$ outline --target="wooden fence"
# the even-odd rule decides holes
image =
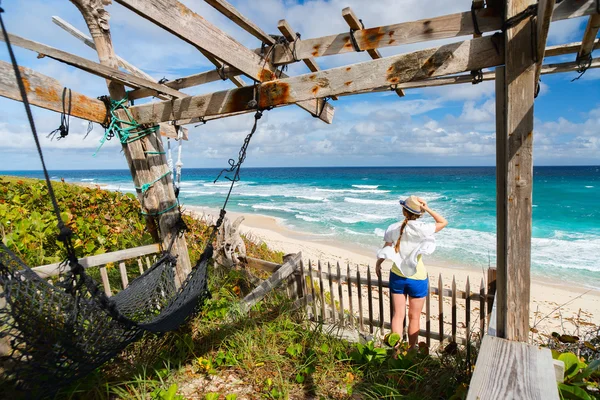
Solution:
[[[331,264],[315,263],[309,261],[307,266],[301,261],[299,268],[288,280],[288,294],[305,308],[309,319],[373,334],[378,329],[382,331],[391,329],[391,315],[393,315],[393,304],[389,299],[389,282],[372,275],[368,266],[365,276],[361,276],[361,271],[352,272],[348,264],[343,274],[339,262],[333,268]],[[436,285],[430,285],[422,317],[420,335],[429,346],[432,339],[441,342],[445,340],[467,344],[475,330],[481,335],[485,332],[494,299],[496,272],[495,268],[489,268],[487,274],[487,284],[482,277],[478,290],[473,291],[468,277],[463,291],[457,288],[455,277],[446,281],[450,286],[445,288],[443,276],[439,274]],[[459,306],[465,310],[459,313]],[[464,319],[459,314],[464,313]]]

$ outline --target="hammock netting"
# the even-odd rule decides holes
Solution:
[[[210,295],[207,286],[207,264],[212,256],[212,246],[208,246],[198,262],[179,289],[175,285],[175,257],[165,253],[144,274],[132,281],[127,288],[110,298],[106,296],[95,281],[80,268],[78,274],[69,271],[50,280],[41,278],[5,246],[0,241],[0,346],[0,380],[13,384],[33,398],[52,394],[65,385],[86,375],[121,352],[128,344],[140,338],[144,331],[162,333],[176,329],[189,318]]]

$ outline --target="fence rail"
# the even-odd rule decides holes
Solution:
[[[344,274],[338,262],[334,267],[331,263],[309,262],[307,266],[302,262],[298,271],[288,281],[288,294],[306,309],[308,316],[311,320],[333,324],[343,327],[352,328],[373,334],[377,330],[391,330],[391,317],[393,313],[393,304],[389,299],[389,281],[371,275],[370,267],[367,267],[366,276],[361,276],[361,271],[351,272],[350,265],[346,265]],[[441,273],[437,278],[437,285],[430,285],[422,317],[422,327],[419,334],[430,346],[432,339],[442,343],[444,340],[466,344],[476,329],[483,335],[486,331],[495,293],[495,268],[489,268],[487,275],[487,283],[482,277],[478,290],[472,292],[470,279],[468,277],[464,289],[458,289],[455,278],[445,281]],[[433,329],[437,318],[437,332]],[[449,287],[445,287],[444,282],[447,282]],[[459,307],[465,309],[460,312]]]

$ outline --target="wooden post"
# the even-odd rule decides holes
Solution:
[[[150,189],[144,193],[138,191],[138,197],[143,209],[150,213],[162,213],[156,217],[161,234],[158,234],[153,216],[147,218],[148,227],[156,240],[161,240],[165,249],[173,241],[172,253],[177,256],[176,277],[177,287],[183,282],[191,270],[191,265],[184,235],[178,235],[173,229],[179,218],[179,211],[177,207],[167,211],[171,207],[177,203],[170,174],[152,185]],[[163,152],[162,139],[156,134],[151,134],[141,139],[122,146],[127,160],[135,186],[140,187],[144,184],[152,182],[169,170],[165,154],[148,157],[146,152]],[[103,0],[71,0],[81,12],[93,38],[99,58],[101,64],[114,68],[118,68],[118,61],[114,52],[108,23],[109,15],[104,9]],[[110,81],[106,83],[112,100],[122,100],[126,94],[124,85]]]
[[[342,284],[341,271],[339,261],[336,265],[337,269],[337,278],[338,294],[339,298],[340,306],[339,314],[340,326],[344,326],[344,308],[343,293]]]
[[[465,289],[466,294],[465,303],[466,312],[465,316],[466,334],[467,344],[471,343],[470,342],[470,330],[471,308],[471,294],[469,277],[467,276],[466,288]]]
[[[111,292],[110,284],[106,267],[101,265],[100,270],[101,280],[103,284],[105,294],[109,297],[112,295],[112,290]]]
[[[121,278],[121,281],[123,289],[127,288],[129,282],[128,281],[127,271],[125,262],[120,262],[119,265],[120,274]]]
[[[333,286],[331,268],[331,264],[332,263],[328,262],[328,272],[327,270],[328,276],[328,281],[330,294],[331,316],[332,321],[335,325],[336,319],[336,313]]]
[[[347,267],[347,277],[346,275],[347,281],[348,291],[349,311],[350,317],[349,321],[352,328],[355,326],[354,321],[353,306],[352,285],[350,273],[350,267],[348,262]]]
[[[372,288],[373,290],[372,284],[372,280],[370,270],[370,266],[367,266],[367,283],[368,303],[369,325],[369,329],[370,333],[374,333],[373,324],[373,307]]]
[[[321,321],[324,323],[327,315],[326,312],[325,303],[324,288],[322,276],[322,269],[321,262],[319,259],[318,264],[319,286],[319,297],[321,305]]]
[[[357,294],[358,298],[359,318],[359,326],[361,331],[364,331],[363,314],[362,296],[361,287],[361,280],[359,268],[357,267],[356,277],[357,281]]]
[[[497,124],[498,198],[497,210],[498,220],[498,251],[497,322],[498,336],[512,340],[527,341],[529,330],[530,276],[532,215],[532,186],[533,170],[532,166],[533,122],[533,103],[536,84],[532,40],[532,20],[527,18],[505,31],[505,67],[496,78],[497,100]],[[535,1],[531,0],[508,0],[505,13],[507,19],[519,14]]]
[[[486,306],[486,295],[485,284],[483,278],[481,279],[480,290],[480,335],[483,336],[485,332],[486,310],[485,312]]]
[[[438,309],[439,322],[438,320],[439,325],[440,345],[444,340],[444,323],[443,300],[443,285],[442,276],[440,272],[438,280],[438,303],[439,311]]]
[[[431,337],[431,285],[429,279],[428,281],[428,290],[426,298],[426,325],[425,323],[426,329],[426,343],[428,347],[430,347]]]
[[[381,276],[378,276],[378,285],[379,305],[379,316],[380,322],[379,326],[382,330],[384,326],[384,315],[383,294],[383,289],[382,280]]]
[[[487,313],[488,317],[492,312],[493,306],[494,301],[489,297],[496,296],[497,271],[497,268],[493,267],[489,267],[487,273],[487,294],[486,298],[487,304]]]
[[[451,304],[451,317],[452,325],[451,329],[452,335],[452,342],[456,342],[457,317],[456,292],[456,283],[454,275],[453,278],[451,286],[451,292],[452,290],[451,299],[452,303]]]
[[[304,309],[307,315],[309,315],[308,296],[307,279],[303,261],[301,259],[300,264],[300,271],[301,281],[299,285],[302,291],[302,294]]]
[[[309,260],[309,272],[311,289],[312,299],[313,318],[316,322],[318,319],[318,312],[316,304],[316,298],[315,285],[312,264],[311,260]]]

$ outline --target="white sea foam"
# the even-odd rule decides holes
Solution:
[[[316,188],[315,190],[319,192],[340,193],[345,193],[368,194],[380,194],[387,193],[391,192],[389,190],[369,189],[328,189]]]
[[[360,189],[376,189],[380,186],[378,185],[352,185],[352,187]]]
[[[294,195],[284,195],[284,197],[292,197],[300,199],[310,200],[315,201],[326,202],[330,201],[328,199],[324,197],[314,196]]]
[[[238,206],[245,207],[249,207],[249,204],[243,203],[238,203]]]
[[[180,193],[185,194],[185,195],[190,197],[201,196],[209,196],[218,194],[218,192],[210,191],[204,191],[192,190],[182,189],[181,188]]]
[[[299,219],[301,219],[308,222],[320,222],[321,220],[317,218],[316,218],[301,214],[296,214],[295,217]]]
[[[372,235],[369,233],[365,233],[359,232],[346,228],[344,228],[344,232],[353,235],[368,236]]]
[[[594,188],[594,186],[588,186],[590,185],[586,186],[584,187],[586,188]]]
[[[385,231],[384,229],[379,228],[375,228],[373,232],[376,236],[380,237],[384,237]]]
[[[271,205],[257,204],[252,206],[253,209],[261,210],[265,210],[280,211],[291,213],[295,213],[296,211],[290,208],[286,207]]]
[[[397,200],[378,200],[362,199],[345,197],[343,201],[350,203],[363,204],[384,205],[397,205],[399,204]]]
[[[84,178],[82,179],[81,180],[81,181],[86,182],[91,182],[95,180],[94,178]]]

